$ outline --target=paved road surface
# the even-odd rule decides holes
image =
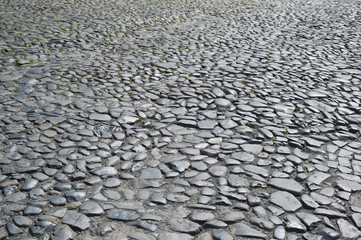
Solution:
[[[0,204],[0,239],[103,239],[174,240],[179,239],[220,240],[243,239],[356,239],[361,236],[361,140],[361,2],[357,0],[285,0],[281,1],[261,0],[194,0],[82,1],[0,0],[0,7]]]

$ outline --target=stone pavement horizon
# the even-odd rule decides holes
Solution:
[[[157,240],[196,239],[200,240],[265,239],[359,239],[361,235],[361,39],[361,1],[355,0],[254,0],[136,0],[80,0],[0,0],[0,191],[0,239],[52,239]]]

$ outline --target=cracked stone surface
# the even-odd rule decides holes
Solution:
[[[0,1],[0,176],[0,239],[146,239],[157,240],[180,239],[356,239],[361,237],[361,214],[361,39],[361,2],[357,0],[253,0],[145,1],[56,0],[52,1],[30,0]]]

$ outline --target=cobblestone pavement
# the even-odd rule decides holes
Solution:
[[[361,237],[361,6],[360,0],[139,0],[135,1],[119,0],[0,0],[0,191],[0,239],[42,239],[65,240],[70,239],[141,240],[214,239],[221,240],[244,239],[356,239]]]

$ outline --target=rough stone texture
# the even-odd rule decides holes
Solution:
[[[168,224],[169,223],[171,229],[175,231],[180,232],[187,233],[193,235],[197,234],[201,229],[201,225],[186,219],[176,218],[172,218],[168,220]]]
[[[77,211],[68,211],[65,215],[62,221],[63,223],[67,224],[72,227],[78,230],[84,230],[90,227],[90,219],[84,215],[76,212]]]
[[[237,223],[232,226],[232,233],[236,236],[240,237],[253,238],[257,238],[266,239],[266,235],[250,227],[245,224],[241,223]]]
[[[268,182],[269,185],[278,189],[290,192],[296,195],[302,195],[300,194],[304,191],[304,187],[300,184],[294,180],[292,179],[273,178]]]
[[[302,205],[295,196],[287,192],[283,191],[278,191],[276,192],[271,194],[270,201],[272,203],[280,207],[284,210],[290,212],[294,212],[301,208],[303,206]]]
[[[139,218],[139,215],[136,214],[125,210],[117,209],[112,209],[107,211],[107,217],[110,219],[122,221],[130,221],[135,220]]]
[[[338,219],[337,222],[338,225],[340,229],[341,234],[343,239],[355,239],[361,236],[361,231],[359,231],[356,227],[346,220],[342,219]]]
[[[188,1],[174,0],[110,1],[24,0],[10,1],[0,0],[0,181],[0,239],[181,239],[235,239],[239,238],[314,239],[360,238],[361,190],[361,77],[360,0],[318,0],[243,0],[206,0]]]

